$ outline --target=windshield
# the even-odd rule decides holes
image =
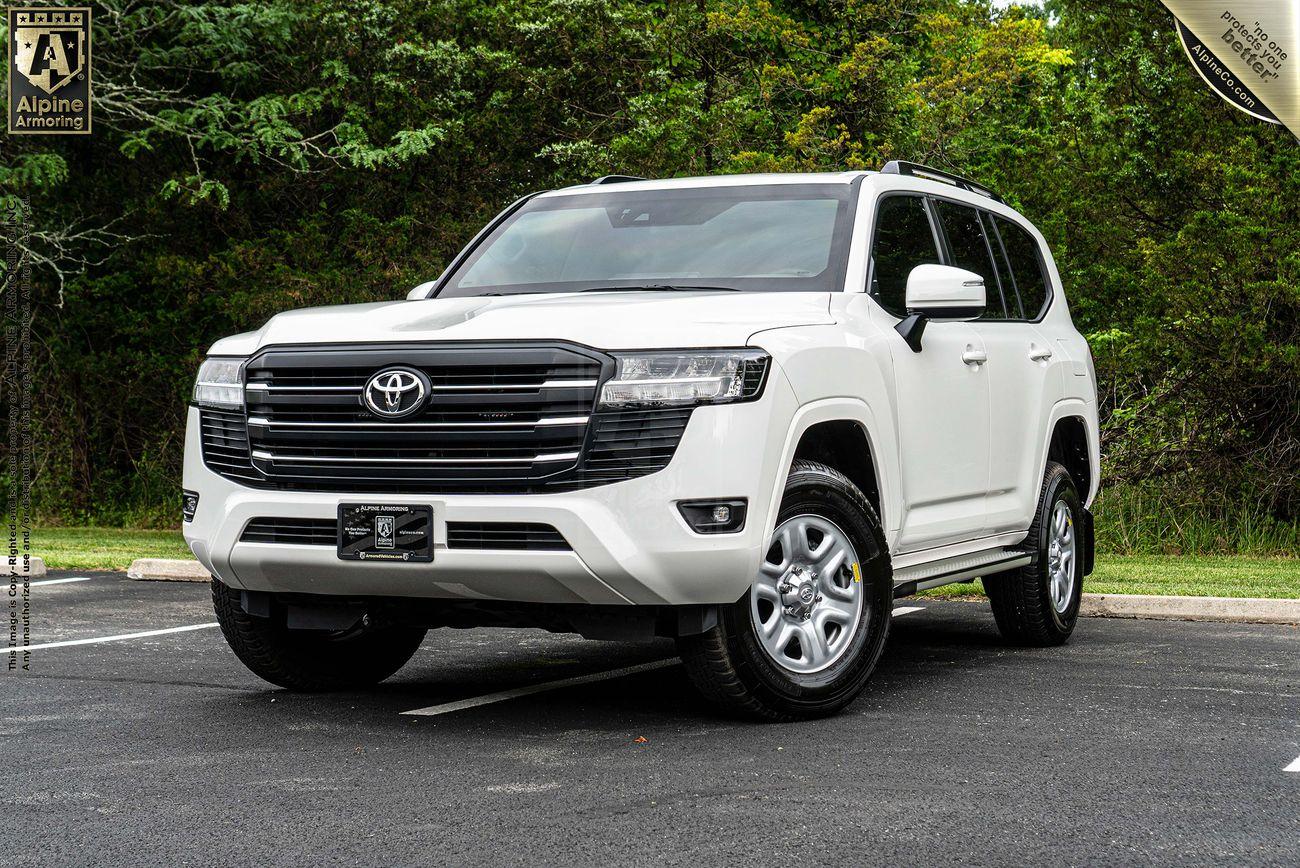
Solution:
[[[437,295],[449,297],[650,288],[658,289],[699,288],[751,291],[838,291],[842,286],[850,227],[849,201],[853,188],[843,184],[784,184],[645,191],[606,191],[542,197],[531,200],[492,231],[453,272]]]

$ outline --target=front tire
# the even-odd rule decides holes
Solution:
[[[999,630],[1007,641],[1020,645],[1045,647],[1063,644],[1070,636],[1077,621],[1083,586],[1083,540],[1078,528],[1084,508],[1069,472],[1057,462],[1049,462],[1045,472],[1037,513],[1026,540],[1036,553],[1035,562],[1027,566],[985,577],[983,582]]]
[[[864,689],[886,644],[892,612],[892,571],[880,521],[866,496],[846,476],[820,463],[800,460],[793,464],[784,491],[776,529],[755,582],[740,600],[721,609],[718,625],[703,634],[678,639],[678,647],[692,682],[707,699],[729,711],[765,720],[784,721],[827,716],[841,709]]]
[[[271,618],[251,616],[242,609],[239,592],[214,579],[211,586],[215,612],[225,638],[236,655],[248,669],[266,681],[295,691],[314,692],[361,689],[375,685],[395,673],[414,655],[426,633],[424,628],[392,627],[340,634],[311,630],[290,630]]]

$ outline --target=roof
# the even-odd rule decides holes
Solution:
[[[546,192],[542,196],[609,192],[613,190],[623,191],[677,189],[785,184],[838,184],[847,185],[866,175],[877,173],[861,171],[847,171],[845,172],[732,174],[662,179],[648,179],[595,185],[589,184],[577,185]]]

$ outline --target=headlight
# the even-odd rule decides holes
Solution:
[[[193,401],[201,406],[242,411],[245,405],[242,378],[242,367],[245,360],[234,358],[209,358],[204,361],[199,370],[193,393]]]
[[[616,376],[603,386],[599,405],[604,408],[667,407],[725,403],[753,400],[761,391],[771,356],[759,350],[738,349],[614,354],[617,362]]]

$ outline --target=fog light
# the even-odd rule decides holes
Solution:
[[[741,531],[744,527],[747,509],[747,501],[743,499],[729,499],[727,500],[703,500],[679,502],[678,507],[684,519],[695,532],[703,534],[734,533]]]
[[[183,490],[182,508],[183,518],[186,522],[192,521],[196,513],[200,495],[196,492],[188,490]]]

